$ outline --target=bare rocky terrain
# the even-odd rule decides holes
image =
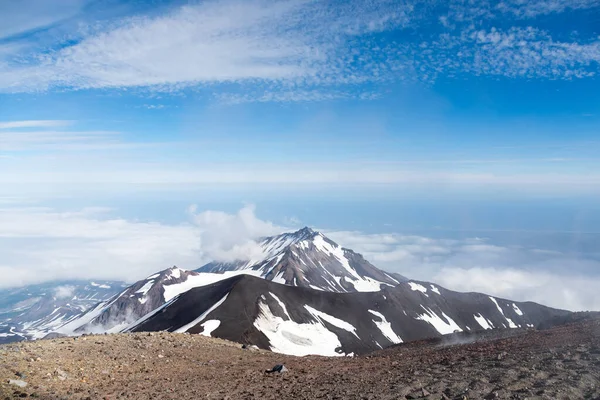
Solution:
[[[365,399],[600,399],[600,318],[573,322],[547,330],[507,330],[477,334],[462,334],[399,345],[364,356],[336,358],[286,356],[261,350],[242,349],[239,344],[197,335],[169,333],[139,333],[62,338],[0,346],[0,399],[26,398],[53,399]],[[269,374],[263,372],[277,364],[284,364],[289,372]],[[14,380],[26,382],[25,388],[15,385]]]

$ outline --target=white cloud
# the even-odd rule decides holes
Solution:
[[[595,311],[600,310],[600,296],[597,289],[600,285],[600,276],[589,276],[581,274],[548,272],[541,270],[529,271],[513,268],[505,268],[478,267],[474,268],[444,268],[432,279],[447,287],[460,291],[477,291],[515,300],[524,300],[537,302],[545,305],[572,310],[591,310]]]
[[[38,29],[44,28],[68,18],[75,16],[80,11],[87,1],[85,0],[63,0],[59,1],[35,0],[19,0],[18,2],[12,1],[4,1],[0,2],[0,39]]]
[[[477,291],[519,301],[534,301],[550,306],[575,310],[600,310],[600,293],[596,290],[600,282],[600,260],[587,258],[582,255],[575,255],[541,249],[494,245],[483,239],[477,238],[462,240],[441,239],[395,234],[363,234],[359,232],[328,232],[327,234],[342,245],[360,252],[376,266],[411,278],[432,281],[453,290],[464,291]]]
[[[57,131],[53,130],[35,131],[14,131],[0,130],[0,151],[13,151],[39,149],[67,150],[75,148],[78,150],[84,148],[104,148],[108,146],[120,143],[118,132],[104,131]]]
[[[233,215],[217,211],[196,212],[194,207],[190,209],[191,223],[173,225],[124,219],[112,217],[110,209],[94,207],[70,212],[58,212],[52,209],[39,207],[12,208],[0,208],[0,252],[3,256],[0,262],[1,287],[16,286],[54,280],[81,279],[94,279],[136,281],[154,272],[176,265],[182,268],[194,269],[211,260],[232,260],[258,254],[254,238],[281,232],[282,228],[256,218],[253,206],[246,206]]]
[[[167,268],[175,264],[186,268],[196,268],[203,257],[201,249],[199,231],[190,224],[168,225],[152,222],[131,221],[112,217],[101,209],[86,209],[75,212],[60,212],[44,208],[7,208],[0,210],[0,251],[3,255],[0,265],[1,286],[7,287],[61,279],[99,279],[135,281],[155,271]]]
[[[63,127],[71,125],[73,121],[63,120],[27,120],[25,121],[8,121],[0,122],[0,129],[9,129],[32,128],[50,128]]]
[[[40,48],[27,41],[2,45],[0,64],[0,91],[15,92],[55,89],[134,88],[155,91],[176,91],[192,86],[214,93],[216,98],[226,103],[263,102],[308,102],[348,98],[373,99],[378,93],[362,93],[355,85],[417,80],[432,82],[440,75],[453,76],[462,73],[514,77],[566,79],[591,77],[597,73],[599,41],[594,37],[558,41],[537,28],[512,27],[502,31],[493,29],[499,15],[521,27],[519,19],[599,6],[597,0],[538,0],[529,3],[521,0],[489,1],[450,2],[446,14],[434,15],[431,8],[418,3],[381,0],[374,2],[350,1],[333,5],[326,1],[294,0],[269,1],[214,0],[173,8],[161,14],[142,15],[91,24],[81,21],[73,40],[66,43],[61,35],[56,35],[55,44]],[[449,31],[439,39],[435,30],[420,32],[418,41],[413,35],[400,33],[393,42],[378,38],[374,33],[410,27],[417,30],[429,20],[438,20]]]
[[[461,74],[500,76],[516,78],[570,79],[596,76],[600,62],[600,41],[597,37],[579,41],[556,41],[549,32],[533,27],[514,27],[502,30],[494,28],[478,29],[470,27],[457,33],[443,33],[438,40],[422,43],[421,48],[410,50],[416,66],[423,69],[422,80],[434,80],[440,75],[457,76]]]
[[[406,23],[411,7],[388,1],[378,2],[377,7],[357,1],[331,8],[326,2],[302,0],[271,1],[255,0],[247,1],[223,0],[198,3],[176,8],[163,15],[132,17],[94,28],[79,42],[50,53],[32,54],[27,62],[20,62],[24,57],[6,61],[4,67],[0,63],[0,88],[10,91],[37,90],[55,87],[80,88],[104,88],[149,87],[160,90],[171,90],[193,85],[223,82],[264,81],[273,82],[310,80],[337,79],[346,72],[356,73],[330,60],[341,50],[345,54],[344,37],[382,30]],[[366,78],[371,71],[365,71],[362,75]]]
[[[231,93],[219,93],[215,94],[215,98],[221,103],[231,105],[248,103],[253,102],[307,102],[324,101],[342,99],[355,97],[349,93],[333,91],[317,90],[299,90],[297,91],[278,91],[264,92],[260,94],[254,93],[235,94]]]
[[[447,3],[448,9],[447,13],[442,15],[439,22],[446,27],[454,29],[456,27],[455,23],[458,22],[480,25],[485,22],[495,22],[502,18],[533,19],[553,14],[559,14],[568,11],[586,10],[600,7],[600,2],[597,0],[504,0],[500,1],[494,0],[471,0],[467,1],[450,1]]]
[[[54,296],[58,299],[64,299],[69,298],[73,296],[75,290],[74,286],[67,285],[63,285],[63,286],[56,287],[54,290]]]
[[[500,31],[495,29],[474,31],[469,34],[470,43],[475,51],[467,57],[473,57],[472,69],[476,73],[511,76],[540,77],[574,77],[591,76],[596,73],[597,68],[589,69],[594,63],[596,67],[600,61],[600,40],[595,40],[588,43],[563,42],[555,41],[548,33],[534,28],[512,28],[507,31]]]
[[[192,206],[189,210],[195,224],[199,229],[203,250],[208,258],[220,261],[229,261],[255,259],[259,258],[263,255],[260,247],[255,240],[261,237],[269,236],[281,233],[285,229],[270,222],[261,220],[255,216],[255,206],[247,205],[233,215],[219,211],[210,211],[196,212],[196,207]]]
[[[254,240],[260,237],[279,233],[286,229],[256,217],[253,206],[248,205],[235,213],[189,210],[191,222],[178,225],[122,219],[111,216],[114,210],[102,208],[90,208],[69,212],[58,212],[52,209],[37,207],[0,209],[0,252],[3,256],[0,262],[1,288],[64,279],[95,279],[135,281],[156,271],[175,265],[192,270],[211,260],[229,261],[261,256]],[[324,232],[340,244],[361,253],[377,267],[416,279],[429,280],[456,291],[478,291],[515,300],[530,300],[551,306],[575,310],[600,309],[600,293],[596,290],[600,282],[600,261],[582,256],[541,249],[498,245],[479,238],[458,240],[396,234],[368,234],[344,231]]]
[[[505,13],[510,13],[520,18],[533,18],[550,14],[556,14],[564,12],[568,10],[583,10],[591,8],[595,8],[600,6],[600,1],[596,0],[505,0],[500,2],[496,5],[496,9]]]

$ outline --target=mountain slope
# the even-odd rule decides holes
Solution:
[[[19,340],[40,338],[59,327],[72,320],[99,302],[109,299],[121,290],[124,285],[122,282],[104,281],[62,281],[24,287],[16,289],[8,289],[0,291],[0,343]]]
[[[203,286],[242,274],[252,273],[252,271],[233,271],[216,274],[210,273],[199,273],[194,271],[184,270],[174,266],[149,276],[145,279],[141,280],[126,288],[120,293],[105,301],[98,303],[93,307],[56,329],[56,332],[68,335],[88,333],[102,333],[106,332],[113,333],[121,331],[137,320],[160,307],[180,294],[193,288]]]
[[[229,271],[254,271],[267,280],[293,286],[303,287],[332,292],[353,292],[378,291],[383,286],[393,286],[406,279],[400,276],[395,277],[378,269],[366,260],[359,254],[340,246],[320,233],[308,228],[304,228],[299,231],[266,238],[258,242],[265,256],[259,259],[229,263],[210,263],[195,271],[214,273]]]
[[[534,326],[555,317],[565,315],[570,312],[550,308],[533,303],[514,302],[477,293],[457,293],[429,283],[412,281],[385,288],[379,292],[355,293],[335,293],[282,285],[247,275],[240,275],[205,286],[192,289],[176,297],[130,327],[130,331],[164,331],[198,333],[253,345],[281,353],[298,355],[315,354],[331,356],[339,355],[360,354],[397,344],[460,331],[472,331],[496,328],[502,329]]]
[[[65,334],[115,332],[125,328],[126,326],[159,307],[169,300],[190,287],[197,286],[200,282],[191,283],[189,279],[200,275],[192,271],[183,270],[176,267],[172,267],[154,274],[129,286],[111,298],[97,304],[68,323],[58,328],[57,332]],[[220,275],[212,277],[207,283],[224,278]],[[209,274],[204,278],[209,279],[214,274]]]
[[[52,323],[35,328],[37,333],[22,338],[41,338],[50,331],[68,335],[85,333],[118,332],[148,313],[163,305],[177,295],[191,288],[202,286],[242,274],[248,274],[285,284],[335,292],[378,291],[383,286],[393,286],[406,279],[399,275],[386,273],[376,268],[360,255],[348,249],[343,248],[321,234],[305,227],[297,232],[287,233],[265,239],[260,242],[265,256],[259,260],[241,261],[233,263],[210,263],[197,271],[188,271],[173,267],[150,276],[124,289],[119,285],[121,292],[117,295],[114,291],[96,300],[97,304],[91,302],[68,313],[68,317],[52,319]],[[47,318],[54,318],[53,310],[47,310],[46,314],[40,317],[42,322]],[[12,340],[20,337],[8,332],[4,335]]]

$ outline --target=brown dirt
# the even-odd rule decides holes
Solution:
[[[0,400],[29,397],[44,399],[360,399],[406,399],[415,398],[442,399],[600,399],[600,320],[590,320],[542,331],[527,331],[511,337],[458,345],[443,345],[437,340],[401,345],[366,356],[352,358],[292,357],[269,352],[244,350],[237,344],[196,335],[161,333],[142,333],[65,338],[0,346]],[[280,363],[285,364],[289,371],[283,374],[265,374],[264,370]],[[22,389],[8,383],[8,379],[22,379],[29,384]],[[462,336],[460,340],[467,341],[473,339]]]

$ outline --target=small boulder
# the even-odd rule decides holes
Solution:
[[[279,373],[283,373],[288,371],[288,369],[282,364],[277,364],[279,365],[275,365],[272,369],[264,371],[267,373],[275,373],[275,372]]]
[[[17,386],[23,388],[27,386],[27,382],[26,382],[22,380],[17,380],[9,379],[9,384]]]
[[[54,371],[54,375],[57,376],[59,380],[63,381],[67,379],[68,375],[66,372],[60,369],[57,369]]]

